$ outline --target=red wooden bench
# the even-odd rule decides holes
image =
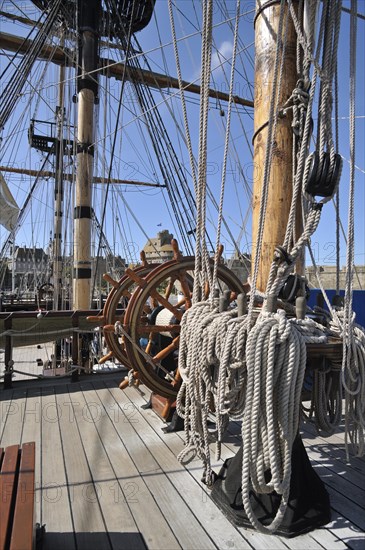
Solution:
[[[35,442],[23,443],[21,448],[17,445],[13,445],[0,450],[0,550],[29,550],[35,547],[34,501],[35,475]]]

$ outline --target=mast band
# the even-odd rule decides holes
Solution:
[[[84,218],[91,219],[92,215],[92,210],[90,206],[76,206],[74,209],[74,219],[80,219]]]
[[[81,90],[86,89],[91,90],[94,94],[96,96],[98,92],[98,83],[95,79],[88,77],[90,78],[79,78],[77,82],[77,88],[78,94]]]
[[[267,8],[274,5],[279,4],[281,4],[281,0],[269,0],[264,4],[260,6],[260,7],[256,12],[254,19],[254,28],[256,23],[256,22],[261,13]]]
[[[75,268],[74,271],[74,279],[91,279],[91,268]]]
[[[78,142],[77,145],[77,154],[82,153],[87,153],[91,155],[92,156],[94,156],[94,146],[88,143]]]

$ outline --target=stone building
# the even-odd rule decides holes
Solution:
[[[233,272],[242,283],[246,283],[251,271],[251,256],[247,254],[242,254],[238,255],[236,251],[234,256],[226,263],[227,267],[233,271]]]
[[[168,230],[161,230],[157,235],[157,236],[149,239],[143,249],[145,253],[147,261],[150,263],[161,263],[173,259],[173,255],[174,255],[171,243],[173,236]]]
[[[336,289],[336,266],[330,265],[326,265],[324,266],[317,266],[321,280],[325,289]],[[353,290],[361,290],[365,289],[365,265],[355,266],[353,281]],[[318,284],[317,279],[315,274],[315,270],[313,266],[306,267],[306,274],[310,287],[318,288]],[[344,289],[346,282],[346,268],[342,267],[339,274],[339,283],[340,289]]]
[[[45,282],[47,278],[47,273],[49,261],[49,257],[43,249],[44,248],[31,247],[33,248],[15,246],[14,250],[9,258],[7,258],[7,264],[8,270],[6,280],[4,286],[10,288],[12,284],[12,275],[14,278],[14,283],[15,287],[31,288],[38,284],[38,282]]]

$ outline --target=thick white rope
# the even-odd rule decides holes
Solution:
[[[201,92],[200,111],[199,134],[199,148],[198,177],[196,193],[197,210],[195,262],[193,297],[193,302],[199,301],[201,290],[204,286],[205,282],[204,277],[208,279],[211,290],[212,288],[212,279],[209,267],[207,246],[206,245],[206,187],[207,165],[207,148],[208,126],[209,98],[209,89],[211,69],[212,37],[212,28],[213,4],[212,0],[208,0],[202,4],[203,12],[202,48],[201,61]]]
[[[354,257],[354,208],[355,186],[355,113],[356,85],[356,56],[357,22],[356,14],[357,10],[357,0],[352,0],[351,5],[350,32],[350,88],[349,92],[350,104],[349,110],[350,126],[350,170],[347,251],[345,293],[342,324],[343,354],[341,372],[341,378],[345,400],[345,440],[347,456],[349,459],[349,446],[351,442],[357,456],[363,456],[365,452],[364,440],[365,426],[365,336],[364,329],[353,324],[355,317],[352,310],[353,292]]]
[[[168,0],[169,13],[172,35],[172,40],[174,51],[179,86],[179,90],[184,124],[186,144],[188,151],[192,177],[194,187],[195,195],[198,196],[198,186],[196,170],[196,165],[192,146],[188,120],[186,104],[181,69],[175,26],[172,5],[172,0]],[[208,255],[206,254],[202,261],[204,262],[204,268],[206,273],[210,273],[210,264]]]
[[[186,448],[179,454],[179,460],[186,463],[197,455],[203,460],[205,481],[209,486],[212,482],[212,475],[209,444],[216,438],[218,457],[225,423],[229,417],[243,417],[242,431],[243,449],[242,478],[242,498],[246,513],[253,526],[263,533],[273,533],[282,522],[289,501],[292,446],[298,430],[301,393],[306,364],[306,343],[312,342],[325,344],[329,335],[338,333],[342,326],[340,312],[333,310],[333,321],[329,330],[308,319],[303,320],[289,319],[282,310],[276,313],[263,310],[254,325],[252,321],[253,304],[261,242],[260,237],[267,198],[264,187],[261,205],[257,253],[249,314],[239,318],[233,309],[220,313],[216,299],[206,302],[195,302],[182,318],[180,335],[179,366],[183,381],[177,400],[177,411],[185,420]],[[324,38],[324,48],[336,53],[338,41],[338,23],[340,0],[331,5],[325,0],[325,8],[330,14],[330,36],[324,34],[322,25],[315,59],[312,52],[314,40],[300,35],[304,53],[304,65],[309,66],[308,60],[314,63],[312,82],[314,88],[318,72],[322,80],[323,97],[320,102],[321,125],[320,148],[322,157],[326,146],[332,159],[333,145],[331,123],[327,123],[332,107],[331,89],[335,64],[328,51],[324,51],[323,67],[319,67],[318,56]],[[364,452],[365,354],[365,332],[354,326],[352,319],[347,322],[352,329],[343,375],[346,394],[346,414],[352,426],[350,437],[359,453]],[[278,262],[269,286],[270,294],[277,296],[296,260],[318,226],[321,206],[313,204],[307,215],[303,234],[291,247],[288,261]],[[258,493],[270,493],[275,490],[282,498],[276,517],[269,526],[263,526],[255,515],[250,502],[251,489]],[[275,66],[275,82],[271,106],[268,147],[266,155],[264,183],[269,181],[272,148],[270,144],[274,135],[278,116],[277,93],[282,73],[279,63],[280,38],[279,38]],[[308,103],[297,169],[296,194],[309,175],[309,163],[304,160],[308,154],[310,116],[314,94],[311,89]],[[318,422],[331,430],[338,419],[338,406],[332,416],[326,417],[322,414],[330,399],[329,389],[322,379],[317,388],[317,408],[320,409]],[[204,165],[205,115],[202,108],[201,143],[200,154]],[[216,434],[209,430],[208,419],[212,409],[216,410]],[[278,35],[282,36],[284,16],[283,0]],[[204,181],[201,170],[197,193],[203,193]],[[200,213],[204,214],[204,197],[199,195]],[[202,60],[209,59],[208,49],[203,49]],[[289,227],[288,236],[294,234]],[[267,480],[268,470],[272,477]]]
[[[292,445],[297,434],[299,422],[298,412],[306,362],[305,338],[297,328],[298,321],[287,319],[284,312],[272,313],[263,312],[248,335],[246,354],[247,374],[247,389],[242,428],[243,452],[242,477],[242,499],[246,514],[254,527],[262,533],[271,533],[277,529],[281,523],[288,505],[290,486]],[[269,526],[263,526],[254,513],[250,499],[250,493],[252,489],[258,494],[275,492],[282,496],[280,505],[275,518]],[[271,477],[268,482],[264,474],[270,469]]]
[[[309,245],[311,236],[316,229],[320,220],[320,208],[313,197],[304,192],[309,177],[313,154],[308,155],[311,119],[317,76],[317,68],[315,63],[306,112],[305,125],[300,147],[299,158],[295,178],[291,205],[283,247],[287,254],[285,258],[275,257],[272,264],[266,290],[266,295],[272,294],[277,296],[295,265],[296,260],[303,254],[305,246]],[[332,174],[334,170],[335,152],[332,136],[331,118],[332,114],[332,91],[333,79],[336,67],[340,15],[341,11],[341,0],[330,3],[325,0],[323,10],[320,33],[315,59],[318,59],[321,46],[321,37],[323,37],[323,66],[320,70],[321,84],[318,119],[319,145],[319,166],[317,170],[317,174],[321,173],[324,161],[325,145],[329,151],[330,159],[328,173]],[[301,186],[305,197],[312,204],[305,221],[305,226],[302,234],[296,242],[293,238],[295,230],[295,216],[300,195]],[[298,35],[302,36],[304,55],[304,64],[308,68],[308,60],[314,58],[310,48],[313,44],[313,38],[303,36],[300,29],[297,16],[290,0],[288,0],[290,12]],[[322,205],[332,197],[325,197],[318,204]],[[324,33],[325,22],[327,27]]]
[[[217,453],[219,457],[224,424],[230,414],[238,416],[243,414],[243,433],[244,451],[242,475],[242,491],[245,509],[252,524],[261,531],[271,532],[281,523],[289,499],[292,445],[298,429],[300,397],[306,362],[305,341],[307,330],[311,333],[310,340],[316,339],[306,321],[288,320],[284,311],[278,314],[263,312],[252,329],[253,301],[256,285],[269,178],[278,113],[278,91],[281,85],[286,33],[283,29],[285,15],[288,24],[288,13],[282,0],[275,65],[268,144],[265,162],[264,179],[266,183],[261,202],[259,231],[249,315],[234,319],[237,313],[230,311],[220,314],[216,303],[212,298],[213,310],[209,303],[195,302],[182,318],[180,335],[179,366],[183,381],[177,400],[177,411],[185,420],[186,447],[178,457],[182,461],[191,460],[196,454],[202,459],[205,467],[205,481],[209,486],[212,482],[212,475],[209,444],[213,436],[208,429],[208,419],[213,399],[217,420]],[[283,496],[279,511],[271,526],[263,527],[253,513],[249,499],[251,484],[259,492],[270,492],[274,490]],[[313,215],[309,217],[307,232],[302,236],[302,240],[308,239],[308,231],[313,232],[319,220],[318,212],[313,209]],[[265,472],[270,468],[272,479],[268,484],[265,480]],[[204,146],[204,125],[202,125],[200,154]],[[297,244],[298,251],[302,245],[300,239]],[[321,333],[319,338],[326,339],[325,334]]]
[[[225,189],[228,155],[230,134],[231,120],[231,116],[233,101],[234,82],[236,58],[237,53],[238,31],[240,15],[240,8],[241,4],[240,0],[237,0],[236,5],[236,17],[234,30],[233,49],[232,54],[231,69],[230,82],[228,106],[225,139],[223,161],[221,180],[221,187],[219,204],[216,236],[216,240],[212,288],[216,287],[217,280],[218,266],[220,259],[220,253],[219,249],[221,240],[221,229],[223,214],[223,206]],[[213,300],[213,292],[211,292],[211,300]]]
[[[168,5],[172,36],[177,73],[182,111],[184,124],[185,134],[186,141],[188,150],[191,171],[194,187],[195,193],[197,193],[197,180],[196,175],[195,162],[191,140],[191,136],[189,128],[186,104],[181,70],[179,54],[177,42],[176,34],[173,11],[172,6],[172,0],[168,0]]]
[[[242,491],[245,510],[252,524],[262,532],[271,532],[279,526],[285,513],[289,494],[291,449],[298,428],[300,398],[306,363],[306,342],[324,343],[328,340],[325,328],[311,320],[288,319],[282,309],[277,313],[262,312],[251,331],[248,316],[238,317],[235,308],[220,314],[217,304],[213,312],[208,302],[200,302],[193,305],[182,318],[180,338],[179,361],[183,383],[177,399],[177,410],[179,415],[185,418],[186,448],[179,454],[179,460],[186,463],[197,455],[203,460],[205,480],[209,486],[212,481],[212,476],[209,443],[216,439],[217,459],[220,455],[220,446],[226,421],[230,418],[243,418],[242,435],[244,446],[242,478]],[[278,514],[271,527],[263,527],[252,511],[248,498],[251,487],[258,493],[276,491],[283,496]],[[208,419],[213,406],[216,413],[216,434],[208,430]],[[272,476],[270,482],[265,482],[265,473],[269,469]]]
[[[204,461],[206,482],[210,485],[212,478],[209,444],[214,434],[208,432],[208,418],[214,400],[218,435],[217,456],[220,452],[220,442],[225,422],[229,414],[242,414],[242,397],[241,390],[243,386],[245,365],[242,361],[245,339],[242,334],[243,317],[238,321],[235,309],[220,314],[218,305],[212,308],[211,302],[197,302],[184,315],[181,322],[179,357],[179,368],[183,382],[177,398],[177,413],[185,419],[185,435],[186,447],[179,456],[179,460],[184,461],[191,459],[197,454]],[[233,333],[239,340],[234,341]]]

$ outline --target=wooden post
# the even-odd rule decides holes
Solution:
[[[256,55],[255,59],[254,162],[255,169],[253,195],[253,249],[252,265],[254,265],[255,246],[257,239],[261,193],[264,171],[265,154],[267,145],[268,125],[276,52],[276,39],[279,25],[280,13],[280,1],[257,0],[256,5],[255,34],[255,43]],[[263,242],[257,286],[258,290],[265,291],[275,246],[283,243],[285,234],[292,195],[292,158],[293,132],[291,126],[291,115],[278,120],[270,178],[268,201],[265,219]],[[288,24],[286,30],[286,47],[282,83],[278,103],[280,109],[290,96],[297,82],[296,58],[296,35],[294,27],[289,14]],[[303,261],[297,264],[297,272],[303,272]],[[301,217],[298,211],[297,231],[301,226]],[[289,9],[285,4],[285,10]]]
[[[13,346],[12,337],[10,333],[5,336],[5,344],[4,363],[5,367],[4,376],[4,389],[10,389],[12,386],[12,371],[13,363],[12,354]],[[4,332],[10,332],[12,328],[12,316],[11,314],[4,320]]]
[[[73,306],[74,310],[90,309],[91,293],[91,195],[93,172],[93,158],[94,154],[93,139],[94,104],[97,93],[97,73],[92,73],[97,67],[98,59],[97,52],[99,15],[100,9],[100,0],[78,0],[79,40],[79,71],[77,83],[78,89],[78,120],[77,143],[77,167],[74,216],[74,269]]]

